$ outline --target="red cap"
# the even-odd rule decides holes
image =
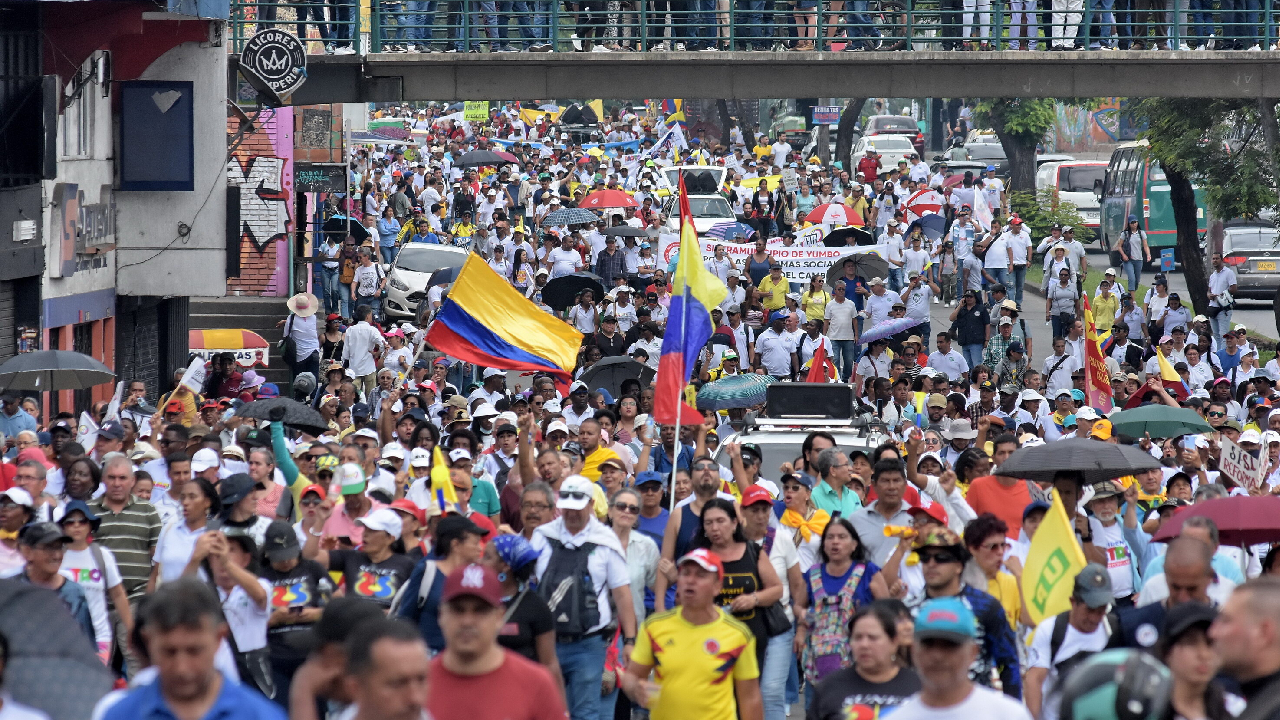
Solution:
[[[169,400],[165,407],[165,412],[182,412],[184,409],[183,403],[179,398],[174,398]]]
[[[323,500],[328,496],[323,486],[316,484],[310,484],[304,488],[299,496],[299,499],[308,493],[315,492]]]
[[[471,564],[456,570],[448,576],[445,583],[442,598],[444,602],[449,602],[459,597],[470,596],[478,598],[497,608],[503,607],[503,590],[495,572],[490,568],[477,564]]]
[[[401,511],[411,515],[421,525],[425,525],[425,512],[412,501],[406,498],[402,498],[394,501],[390,506],[391,509]]]
[[[717,554],[710,550],[705,548],[699,548],[689,552],[677,561],[677,567],[690,562],[695,563],[704,569],[710,572],[715,572],[721,578],[724,574],[723,563],[721,559]]]
[[[935,502],[927,507],[919,507],[915,506],[908,508],[908,513],[913,515],[920,513],[928,516],[944,526],[948,526],[948,515],[946,511],[940,503]]]
[[[208,400],[201,405],[201,409],[219,409],[221,404],[216,400]]]
[[[748,488],[742,495],[740,506],[745,507],[762,502],[772,504],[772,498],[768,491],[760,485],[756,484]]]

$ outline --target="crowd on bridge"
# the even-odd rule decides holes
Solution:
[[[1158,274],[1145,292],[1137,261],[1091,285],[1085,254],[1066,227],[1033,242],[997,177],[948,182],[947,168],[885,167],[871,152],[852,169],[825,164],[774,136],[686,137],[673,126],[653,141],[638,113],[624,112],[594,128],[600,142],[576,142],[555,124],[529,123],[511,106],[478,123],[457,122],[432,109],[382,111],[425,133],[421,141],[353,149],[350,191],[332,198],[315,288],[287,299],[281,323],[292,383],[278,386],[227,354],[213,357],[201,382],[184,369],[161,387],[130,380],[116,402],[53,412],[40,394],[5,390],[0,415],[0,579],[48,589],[62,601],[48,622],[64,622],[121,686],[99,701],[95,717],[591,719],[644,717],[782,720],[798,702],[808,718],[971,716],[1002,718],[1280,718],[1280,530],[1247,536],[1215,507],[1268,505],[1280,491],[1280,371],[1230,319],[1234,274],[1216,257],[1208,308],[1187,309]],[[821,382],[852,389],[850,427],[794,428],[791,443],[758,442],[750,426],[764,398],[661,421],[661,385],[691,272],[726,293],[707,313],[712,341],[680,352],[695,359],[684,398],[755,376],[786,388]],[[722,195],[744,222],[694,260],[655,260],[653,246],[683,225],[680,173],[726,167]],[[450,280],[419,289],[422,311],[397,323],[380,301],[403,254],[428,246],[454,246],[467,261]],[[796,279],[775,257],[811,236],[854,230],[870,235],[871,244],[840,246],[831,272]],[[1023,304],[1042,301],[1056,337],[1035,356]],[[594,364],[632,360],[639,371],[616,387],[595,383]],[[45,717],[10,686],[0,698],[0,719]],[[590,267],[602,293],[583,287],[563,305],[545,296]],[[908,199],[937,192],[937,233]],[[1126,235],[1125,257],[1148,259],[1141,229]],[[562,341],[568,351],[546,370],[524,370]],[[1078,560],[1046,572],[1045,547]],[[841,225],[816,210],[818,198],[844,213]],[[476,152],[509,153],[492,164],[468,165]],[[783,170],[795,170],[796,191],[781,187]],[[637,139],[635,153],[605,146]],[[951,324],[930,326],[935,308]]]

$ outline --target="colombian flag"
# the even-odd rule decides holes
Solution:
[[[480,255],[470,254],[427,335],[427,341],[436,349],[453,357],[485,367],[551,373],[566,389],[571,380],[569,369],[575,367],[577,351],[582,341],[582,334],[566,323],[541,310],[494,271]]]
[[[713,333],[710,310],[724,300],[729,291],[718,278],[705,268],[682,175],[679,181],[679,196],[681,220],[681,238],[678,261],[672,284],[672,293],[666,329],[661,350],[655,393],[654,418],[658,423],[675,424],[679,405],[685,406],[678,412],[687,413],[689,417],[700,417],[697,411],[681,400],[681,392],[687,383],[698,355]]]
[[[682,100],[678,99],[663,99],[660,105],[663,116],[668,116],[676,113],[682,111]]]
[[[1093,314],[1086,295],[1082,297],[1083,306],[1085,337],[1085,392],[1088,405],[1101,412],[1108,412],[1113,409],[1110,382],[1110,376],[1099,344]]]

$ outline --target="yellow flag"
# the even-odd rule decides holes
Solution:
[[[438,505],[442,511],[447,511],[450,503],[456,507],[458,500],[455,489],[450,479],[449,468],[439,447],[433,449],[432,465],[430,474],[431,480],[431,491]]]
[[[1173,366],[1164,355],[1161,349],[1157,345],[1156,350],[1161,379],[1163,381],[1181,382],[1181,378]]]
[[[1054,490],[1052,503],[1032,540],[1022,574],[1022,593],[1033,622],[1038,624],[1044,618],[1056,615],[1068,610],[1076,576],[1087,564],[1082,550],[1076,540],[1074,530],[1056,490]]]

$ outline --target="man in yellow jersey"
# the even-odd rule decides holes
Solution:
[[[626,672],[619,679],[623,690],[640,705],[650,709],[653,720],[672,720],[678,718],[698,718],[702,720],[763,720],[763,708],[759,685],[759,669],[755,655],[755,639],[750,629],[715,605],[714,601],[721,587],[724,564],[714,552],[699,547],[678,560],[677,596],[679,608],[650,616],[642,627]],[[648,681],[652,672],[656,682]]]

